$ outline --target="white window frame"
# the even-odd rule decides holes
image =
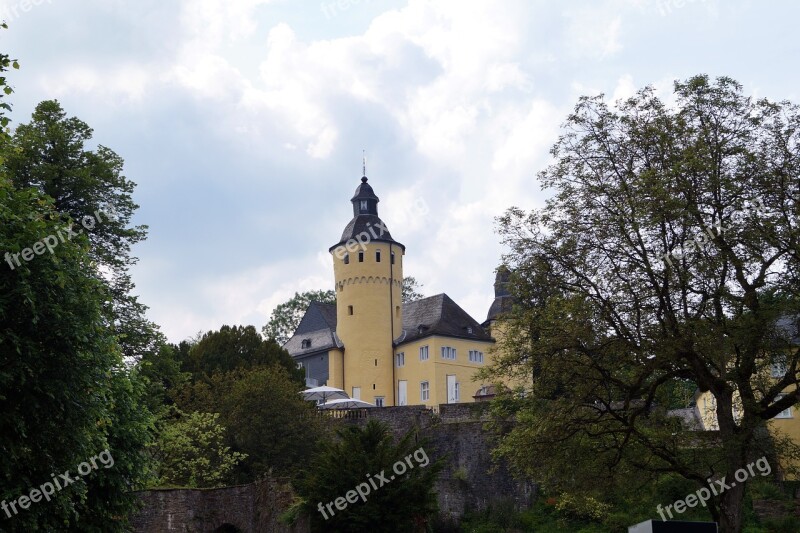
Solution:
[[[404,367],[405,365],[405,356],[404,352],[398,352],[396,355],[396,366],[399,367]]]
[[[352,393],[351,398],[356,399],[361,399],[361,387],[352,387]]]
[[[427,361],[429,358],[429,347],[430,346],[426,345],[425,346],[421,346],[419,349],[420,357],[420,361]]]
[[[442,346],[441,349],[441,358],[444,360],[448,360],[455,361],[457,356],[456,348],[448,346]]]
[[[777,419],[793,419],[793,411],[791,405],[790,407],[779,413],[773,418]],[[777,395],[776,400],[780,400],[787,395],[782,393]]]
[[[376,407],[384,407],[385,397],[381,396],[376,396],[375,399],[375,403]]]
[[[469,361],[472,362],[482,364],[484,363],[484,356],[483,352],[476,350],[470,350],[469,353]]]
[[[430,400],[430,385],[428,381],[421,381],[420,384],[420,399],[423,403]]]

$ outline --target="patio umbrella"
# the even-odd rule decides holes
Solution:
[[[308,401],[326,402],[330,400],[339,399],[349,399],[349,397],[344,390],[327,386],[320,386],[305,390],[300,392],[304,399]]]
[[[347,409],[370,408],[376,407],[375,405],[358,399],[339,399],[331,400],[323,404],[318,405],[318,409]]]

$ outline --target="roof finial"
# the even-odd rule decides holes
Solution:
[[[366,155],[365,150],[362,150],[362,176],[365,177],[366,177]]]

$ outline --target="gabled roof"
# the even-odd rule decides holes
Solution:
[[[295,335],[323,329],[327,329],[336,330],[337,322],[336,304],[330,304],[312,301],[309,305],[295,332]]]
[[[335,348],[341,348],[342,344],[336,333],[337,320],[336,315],[336,305],[317,302],[311,302],[293,336],[282,346],[293,356],[303,355]],[[303,341],[309,341],[306,346]]]
[[[490,342],[493,340],[477,321],[461,308],[446,294],[443,293],[412,302],[404,303],[403,308],[403,333],[395,340],[395,344],[405,343],[429,336],[436,335]]]

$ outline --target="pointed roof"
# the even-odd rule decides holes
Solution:
[[[511,276],[511,272],[504,264],[496,269],[496,277],[494,285],[495,298],[491,305],[487,315],[487,319],[483,324],[485,325],[492,321],[497,319],[500,315],[510,312],[512,308],[514,299],[509,290],[509,284]]]
[[[343,347],[342,343],[336,334],[337,319],[336,314],[336,305],[317,302],[311,302],[293,335],[283,346],[292,356],[303,355],[319,351]]]
[[[483,329],[479,323],[460,307],[446,294],[442,293],[434,296],[411,302],[403,303],[403,332],[395,341],[395,345],[414,341],[428,336],[437,335],[490,342],[494,341],[489,334]]]
[[[338,243],[329,248],[329,252],[342,245],[352,241],[385,242],[395,244],[405,250],[405,246],[394,240],[384,222],[379,218],[377,205],[379,200],[373,189],[368,183],[368,178],[364,175],[351,200],[354,216],[345,228]]]

